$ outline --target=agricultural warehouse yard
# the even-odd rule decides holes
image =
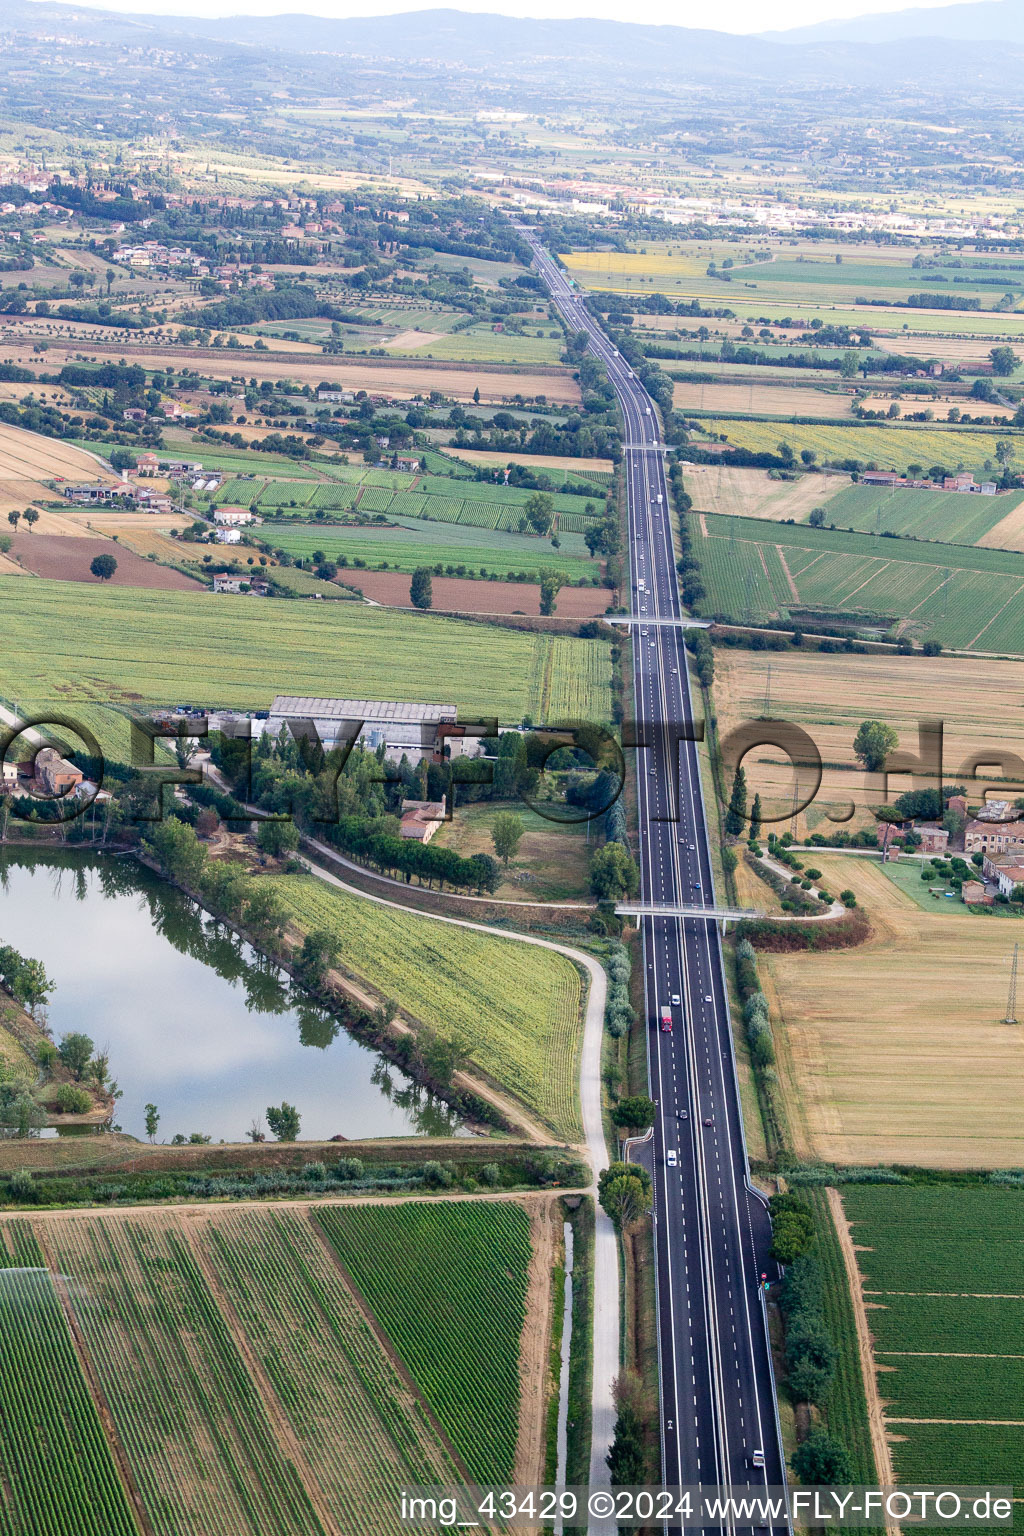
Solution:
[[[896,1164],[938,1168],[1007,1168],[1024,1164],[1024,1107],[1019,1090],[1022,1045],[1020,1030],[1003,1023],[1016,926],[1011,922],[961,911],[926,911],[896,886],[876,861],[815,850],[813,860],[831,890],[852,889],[871,920],[871,937],[855,949],[762,955],[758,964],[776,1025],[776,1042],[793,1147],[800,1158],[846,1164]]]
[[[95,1214],[85,1211],[5,1220],[0,1227],[0,1264],[6,1267],[0,1371],[9,1419],[30,1432],[3,1437],[0,1447],[9,1514],[31,1530],[46,1507],[84,1536],[128,1536],[141,1529],[177,1536],[196,1531],[225,1536],[255,1529],[279,1536],[370,1536],[402,1529],[397,1508],[402,1487],[421,1482],[535,1480],[543,1475],[534,1450],[544,1437],[532,1419],[545,1408],[544,1392],[520,1389],[522,1361],[543,1372],[551,1299],[550,1196],[513,1200],[170,1210]],[[69,1452],[54,1458],[34,1431],[42,1412]]]
[[[840,1192],[851,1241],[847,1246],[847,1262],[855,1262],[854,1293],[869,1329],[884,1431],[897,1480],[914,1486],[1020,1484],[1024,1471],[1021,1403],[1024,1399],[1024,1245],[1021,1241],[1022,1193],[1018,1186],[936,1184],[932,1186],[844,1186]]]

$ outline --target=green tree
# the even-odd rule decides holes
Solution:
[[[541,575],[540,586],[540,613],[547,616],[555,613],[558,594],[566,579],[561,572],[546,572]]]
[[[731,836],[739,836],[744,830],[746,823],[747,799],[747,788],[744,768],[740,764],[735,772],[728,810],[725,820],[725,832]]]
[[[256,835],[256,842],[262,852],[274,858],[279,858],[284,854],[299,849],[300,835],[297,827],[293,821],[267,820],[259,823]]]
[[[595,852],[591,859],[589,875],[591,892],[597,901],[614,901],[634,896],[639,888],[639,876],[636,865],[628,849],[620,842],[609,842]]]
[[[15,510],[8,513],[8,521],[16,533],[18,523],[22,516],[21,512]]]
[[[253,882],[245,893],[243,912],[244,921],[258,936],[269,937],[283,932],[287,919],[287,912],[281,899],[271,887],[260,882]]]
[[[114,556],[104,553],[93,558],[90,565],[90,571],[93,576],[102,581],[110,580],[118,568],[118,562]]]
[[[811,510],[808,520],[809,526],[816,528],[820,528],[824,526],[826,516],[825,507],[817,507]]]
[[[555,506],[553,497],[547,493],[535,492],[524,503],[523,512],[529,524],[537,534],[543,536],[549,533],[554,518]]]
[[[91,1059],[94,1047],[94,1041],[82,1032],[72,1032],[62,1037],[58,1047],[58,1053],[63,1064],[77,1080],[81,1080]]]
[[[268,1106],[266,1112],[267,1123],[272,1134],[281,1142],[293,1142],[297,1139],[300,1128],[300,1116],[297,1109],[285,1101],[279,1106]]]
[[[414,606],[421,610],[429,610],[432,606],[432,584],[430,568],[424,566],[416,569],[413,573],[410,586],[410,599]]]
[[[525,831],[524,824],[519,816],[511,812],[498,812],[492,824],[492,841],[497,857],[501,859],[507,867],[510,861],[516,854]]]
[[[992,348],[989,352],[993,374],[1003,377],[1011,375],[1019,364],[1020,359],[1011,347],[1007,345],[1001,345]]]
[[[865,720],[859,727],[853,743],[854,753],[868,771],[875,772],[881,769],[890,753],[899,745],[899,739],[895,730],[889,724],[876,720]]]
[[[751,808],[749,824],[749,838],[753,841],[760,839],[762,823],[762,805],[759,793],[755,793],[754,799]]]
[[[31,531],[34,524],[38,521],[39,515],[38,511],[30,507],[23,514],[26,524]]]
[[[804,1483],[811,1486],[836,1486],[850,1483],[853,1475],[849,1456],[844,1446],[824,1429],[815,1428],[791,1456],[791,1466]]]
[[[617,1127],[634,1132],[645,1130],[654,1124],[655,1106],[651,1099],[641,1094],[621,1099],[612,1111],[612,1120]]]
[[[632,1170],[627,1174],[618,1176],[609,1183],[601,1197],[601,1204],[616,1226],[622,1231],[629,1230],[650,1208],[650,1200],[640,1179],[636,1178]]]
[[[152,1103],[147,1103],[144,1108],[146,1133],[152,1143],[155,1139],[160,1119],[160,1116],[156,1105]]]
[[[318,929],[306,934],[297,960],[297,966],[301,979],[310,987],[319,987],[325,981],[328,971],[337,963],[341,953],[341,943],[338,935],[326,929]]]

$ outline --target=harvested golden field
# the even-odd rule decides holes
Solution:
[[[41,494],[47,481],[58,477],[74,481],[103,481],[109,484],[113,477],[94,456],[69,444],[0,422],[0,512],[23,510],[29,502]]]
[[[944,336],[940,334],[928,336],[915,336],[911,334],[896,334],[891,336],[875,335],[874,344],[879,350],[928,359],[935,359],[955,365],[988,361],[988,353],[993,338],[984,333],[973,336]]]
[[[297,383],[317,385],[325,380],[340,389],[364,390],[394,398],[407,398],[437,390],[460,400],[471,400],[477,387],[484,403],[504,403],[516,395],[532,397],[542,394],[555,403],[579,404],[581,398],[578,385],[567,369],[538,370],[501,368],[491,364],[457,365],[424,361],[382,360],[366,363],[325,356],[303,344],[294,344],[295,356],[283,367],[276,342],[274,353],[245,352],[244,376],[275,382],[284,373]],[[180,366],[186,361],[210,378],[231,380],[239,375],[239,358],[234,349],[200,349],[172,346],[134,345],[120,341],[115,345],[96,342],[95,356],[122,358],[150,369]],[[82,342],[52,343],[46,362],[47,371],[54,371],[81,352]],[[9,346],[10,358],[30,368],[39,361],[32,357],[30,340]]]
[[[1024,693],[1024,661],[992,661],[982,658],[875,655],[827,655],[815,652],[759,653],[716,648],[715,700],[723,736],[741,722],[763,716],[769,665],[771,669],[770,712],[774,719],[791,721],[807,730],[823,760],[822,788],[814,803],[798,818],[798,833],[838,830],[826,817],[844,817],[853,806],[853,819],[839,821],[840,826],[874,825],[869,809],[885,800],[883,775],[868,775],[854,758],[852,743],[860,722],[880,718],[896,728],[902,750],[917,753],[919,719],[944,720],[943,778],[946,783],[964,782],[959,772],[970,758],[1005,749],[1024,759],[1024,718],[1019,706]],[[793,770],[777,748],[754,749],[744,761],[751,794],[760,792],[765,812],[788,818],[793,796]],[[892,777],[888,799],[912,786],[905,776]],[[981,800],[985,783],[979,779],[971,792],[971,799]],[[800,776],[802,793],[807,775]]]
[[[795,416],[810,416],[824,418],[850,417],[856,396],[852,389],[836,393],[800,386],[775,386],[753,380],[749,383],[732,382],[726,383],[676,382],[673,388],[673,399],[676,410],[701,410],[732,413],[736,412],[783,417]]]
[[[1020,926],[1010,919],[968,914],[962,907],[928,912],[893,884],[878,863],[854,856],[814,855],[832,890],[851,887],[872,921],[873,936],[855,950],[759,956],[759,967],[775,1019],[780,1073],[785,1087],[792,1134],[798,1155],[843,1163],[895,1163],[952,1168],[1020,1166],[1024,1159],[1024,1102],[1019,1087],[1024,1061],[1024,1029],[1003,1024],[1010,961]]]
[[[1024,551],[1024,501],[1014,508],[977,541],[978,546],[987,546]]]
[[[802,521],[815,506],[821,505],[851,482],[850,477],[842,473],[824,473],[820,475],[802,475],[790,481],[772,479],[767,470],[711,464],[686,466],[685,487],[692,499],[694,512],[713,512],[781,521],[790,518]]]

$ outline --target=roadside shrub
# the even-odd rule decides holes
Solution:
[[[852,908],[857,906],[857,899],[855,893],[850,889],[846,889],[840,892],[840,899],[847,908]]]

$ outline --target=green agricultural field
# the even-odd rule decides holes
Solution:
[[[919,463],[926,469],[937,464],[951,472],[959,467],[980,474],[997,463],[997,445],[1004,440],[1016,441],[1012,431],[999,432],[987,429],[938,428],[933,425],[886,426],[870,424],[834,425],[779,423],[704,417],[702,424],[711,432],[724,434],[731,445],[756,452],[776,452],[780,441],[786,441],[797,454],[807,449],[816,453],[821,464],[855,459],[864,465],[875,464],[880,468],[904,471],[910,463]]]
[[[495,333],[490,325],[477,325],[417,343],[417,338],[404,346],[388,346],[388,352],[393,356],[455,361],[557,366],[565,343],[561,332],[551,335],[551,326],[529,327],[526,335],[506,331]],[[537,328],[544,332],[540,337],[536,333]]]
[[[826,521],[841,527],[871,533],[890,533],[947,543],[973,545],[1024,499],[1024,492],[1015,492],[991,497],[923,489],[895,489],[857,484],[848,486],[824,503]]]
[[[506,1201],[490,1203],[413,1203],[396,1206],[318,1207],[314,1215],[474,1480],[482,1485],[511,1478],[514,1469],[520,1392],[519,1373],[520,1344],[526,1312],[528,1270],[531,1256],[529,1218],[521,1206]]]
[[[138,1529],[87,1385],[52,1278],[46,1273],[42,1255],[26,1221],[9,1221],[0,1230],[0,1392],[4,1406],[0,1430],[0,1472],[4,1489],[2,1526],[5,1532],[45,1532],[49,1536],[137,1536]]]
[[[227,1212],[202,1228],[201,1247],[222,1293],[234,1310],[282,1406],[339,1529],[373,1535],[385,1501],[394,1509],[404,1483],[459,1479],[459,1468],[445,1449],[421,1403],[413,1397],[328,1250],[310,1212],[278,1212],[266,1209]],[[413,1233],[408,1234],[403,1273],[418,1272],[421,1256]],[[432,1265],[436,1259],[430,1244],[433,1206],[420,1224],[429,1245],[421,1258]],[[450,1245],[437,1273],[447,1278],[446,1263],[461,1263],[466,1256]],[[480,1337],[479,1313],[467,1313],[463,1326]],[[516,1404],[511,1405],[513,1434]],[[338,1222],[345,1228],[350,1212]],[[459,1362],[452,1369],[460,1380]]]
[[[273,884],[302,931],[326,927],[341,937],[341,965],[444,1038],[463,1041],[473,1063],[567,1140],[579,1140],[578,1072],[581,1043],[581,981],[572,963],[550,950],[418,916],[336,890],[313,876],[280,876]]]
[[[1009,551],[953,545],[939,545],[777,523],[770,526],[756,519],[705,514],[694,518],[695,544],[707,593],[701,611],[737,617],[788,616],[793,609],[844,610],[889,621],[906,620],[918,638],[934,638],[951,647],[989,651],[1024,652],[1024,557]]]
[[[85,1347],[150,1521],[162,1536],[234,1536],[252,1528],[270,1536],[321,1536],[323,1527],[291,1459],[284,1454],[258,1386],[183,1234],[161,1221],[103,1223],[70,1222],[46,1229],[51,1255],[69,1285]]]
[[[929,1186],[849,1185],[841,1190],[863,1280],[878,1377],[897,1476],[901,1483],[920,1479],[965,1484],[1018,1484],[1024,1475],[1024,1444],[1020,1424],[1024,1381],[1024,1190],[1001,1186],[936,1184]]]
[[[506,574],[524,571],[562,570],[573,581],[599,574],[599,565],[586,554],[581,535],[562,535],[560,550],[553,549],[549,541],[461,525],[427,525],[410,519],[406,525],[376,529],[364,527],[345,528],[303,524],[268,529],[268,543],[295,556],[306,558],[319,549],[330,559],[375,566],[385,561],[389,568],[410,572],[420,565],[443,565],[468,569]],[[583,559],[576,550],[582,545]]]
[[[107,703],[126,707],[187,702],[245,708],[265,708],[276,693],[457,703],[464,715],[516,722],[528,714],[537,722],[568,718],[610,719],[611,664],[607,646],[600,641],[533,633],[348,603],[224,599],[215,595],[91,587],[15,576],[0,579],[5,645],[0,670],[0,695],[24,709],[52,707],[56,702],[73,715],[77,706]],[[123,737],[103,747],[125,760],[128,745]]]
[[[0,1430],[4,1532],[54,1536],[173,1536],[324,1536],[327,1528],[356,1536],[400,1536],[400,1491],[412,1485],[512,1478],[520,1413],[519,1366],[533,1252],[528,1214],[512,1201],[292,1209],[217,1207],[185,1217],[173,1208],[36,1223],[18,1216],[0,1221],[0,1258],[18,1267],[0,1269],[0,1353],[5,1409]],[[115,1439],[142,1509],[138,1522],[128,1504],[105,1436]],[[75,1324],[75,1344],[48,1268],[56,1271]],[[95,1382],[110,1422],[105,1434],[86,1382]]]

